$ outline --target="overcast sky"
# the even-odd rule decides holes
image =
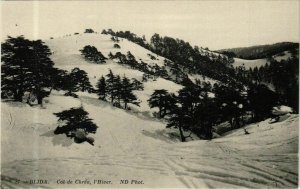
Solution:
[[[292,41],[299,42],[299,0],[289,1],[285,0],[279,1],[260,1],[256,0],[240,1],[235,0],[225,1],[217,1],[110,1],[49,1],[31,2],[25,1],[21,2],[5,1],[1,1],[1,9],[2,23],[1,31],[2,41],[8,35],[14,36],[19,35],[23,35],[28,38],[37,38],[46,39],[50,37],[55,37],[76,32],[83,32],[85,28],[92,28],[100,33],[102,29],[112,28],[114,30],[128,30],[139,35],[145,34],[147,39],[156,33],[182,39],[191,43],[191,44],[209,48],[214,50],[224,48],[239,47],[263,44],[269,44],[284,41]]]

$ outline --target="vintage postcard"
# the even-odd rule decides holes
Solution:
[[[283,188],[298,188],[299,86],[299,0],[262,1],[254,0],[237,1],[231,0],[201,1],[122,1],[1,1],[1,188]]]

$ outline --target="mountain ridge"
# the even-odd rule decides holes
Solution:
[[[285,51],[293,51],[299,49],[299,43],[295,42],[279,42],[277,43],[261,45],[257,45],[245,47],[228,48],[224,49],[217,50],[216,52],[223,53],[235,53],[231,55],[238,57],[236,58],[240,58],[250,60],[256,59],[267,58],[274,55],[282,53]]]

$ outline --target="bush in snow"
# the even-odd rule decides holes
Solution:
[[[120,45],[116,44],[115,43],[113,47],[115,48],[119,48],[117,49],[121,48]]]
[[[117,42],[118,44],[119,40],[118,37],[116,37],[112,36],[111,39],[113,42]]]
[[[97,48],[93,46],[88,45],[86,46],[82,49],[80,51],[83,56],[89,61],[91,61],[97,63],[105,63],[105,61],[107,58],[103,56],[103,54],[97,50]]]
[[[85,29],[85,32],[83,33],[94,33],[94,30],[92,29]]]
[[[92,119],[88,118],[88,112],[87,112],[81,107],[79,108],[70,108],[72,109],[61,111],[63,112],[54,113],[59,119],[57,120],[62,122],[62,126],[59,126],[55,129],[54,134],[66,134],[67,137],[75,138],[75,142],[80,143],[86,141],[93,142],[93,139],[88,139],[87,136],[90,133],[96,133],[98,126],[92,122]]]

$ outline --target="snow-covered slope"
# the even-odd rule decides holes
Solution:
[[[233,66],[236,67],[243,66],[247,69],[258,67],[258,68],[262,66],[263,66],[268,63],[268,60],[266,59],[261,59],[249,60],[237,58],[234,58],[234,61]],[[292,57],[292,54],[290,52],[286,51],[283,52],[279,54],[275,54],[277,55],[272,56],[276,61],[287,60],[287,59]]]
[[[25,181],[31,179],[47,179],[49,184],[44,186],[49,188],[72,188],[76,187],[85,188],[91,187],[98,188],[119,188],[123,187],[138,188],[161,187],[177,188],[277,188],[297,187],[298,178],[298,115],[289,115],[281,122],[270,124],[268,120],[245,127],[250,135],[245,135],[243,129],[233,131],[224,137],[210,141],[194,141],[186,143],[177,142],[176,134],[165,129],[165,124],[149,118],[135,114],[113,107],[109,104],[98,100],[91,95],[84,93],[80,94],[80,98],[65,97],[61,93],[55,92],[49,98],[49,103],[45,104],[45,108],[32,107],[16,102],[2,102],[2,114],[1,127],[2,137],[2,185],[17,188],[30,186],[25,183],[16,184],[14,179]],[[95,147],[87,143],[79,144],[74,143],[63,135],[54,135],[53,131],[57,125],[57,119],[52,113],[72,107],[77,107],[81,105],[90,113],[90,117],[99,127],[97,133],[92,135],[95,139]],[[57,179],[74,180],[79,179],[91,181],[91,185],[57,185]],[[120,185],[120,179],[143,180],[143,185]],[[110,180],[113,184],[103,185],[93,185],[94,179]]]
[[[234,61],[233,66],[236,67],[243,66],[247,69],[258,67],[258,68],[265,65],[267,62],[267,60],[266,59],[262,59],[248,60],[238,58],[234,58]]]
[[[55,62],[55,66],[61,69],[70,71],[75,67],[85,70],[88,74],[91,83],[95,86],[98,80],[102,75],[104,76],[109,73],[110,68],[114,74],[131,78],[135,78],[142,81],[143,72],[131,69],[129,67],[120,65],[113,60],[107,60],[105,64],[96,64],[88,62],[84,59],[79,50],[88,45],[95,46],[106,58],[110,52],[114,53],[119,52],[126,54],[129,50],[139,62],[141,60],[150,65],[156,64],[160,66],[164,65],[164,58],[157,55],[125,39],[120,39],[119,44],[121,48],[119,49],[113,48],[114,42],[111,40],[109,35],[105,35],[93,33],[89,33],[87,34],[82,34],[57,38],[46,41],[46,43],[50,48],[53,53],[51,59]],[[152,93],[157,89],[165,89],[170,92],[175,93],[182,88],[182,86],[168,80],[159,77],[156,81],[150,80],[144,83],[144,91],[134,91],[141,102],[140,107],[132,106],[133,109],[144,113],[157,111],[154,109],[150,109],[147,101]],[[152,60],[148,54],[150,54],[157,59]]]
[[[292,57],[292,55],[289,51],[285,51],[281,53],[273,56],[274,59],[278,61],[284,60],[288,60],[287,59]]]
[[[114,42],[110,39],[111,35],[106,35],[94,33],[83,33],[85,34],[74,35],[57,38],[52,39],[46,41],[46,43],[54,53],[52,57],[51,57],[54,62],[58,65],[67,65],[74,64],[76,65],[82,63],[83,59],[80,54],[79,50],[83,48],[84,46],[88,45],[95,46],[104,56],[108,57],[109,52],[115,53],[118,52],[125,54],[129,51],[134,55],[137,60],[141,59],[146,63],[152,64],[156,63],[160,66],[163,66],[164,60],[166,58],[157,55],[140,46],[125,39],[120,38],[119,44],[121,48],[119,49],[112,47],[117,42]],[[156,60],[152,60],[148,54],[150,54],[156,58]],[[69,58],[73,58],[70,61]]]

